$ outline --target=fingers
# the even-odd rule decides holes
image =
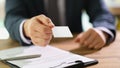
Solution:
[[[31,39],[34,45],[47,46],[45,45],[49,44],[50,39],[51,41],[52,35],[53,34],[48,34],[36,32],[35,31],[31,37]]]
[[[50,27],[48,27],[38,23],[34,23],[31,27],[31,31],[34,33],[35,32],[39,32],[37,33],[42,34],[42,33],[45,34],[43,33],[48,34],[52,34],[52,28]],[[35,21],[34,20],[34,22],[35,22]],[[36,22],[37,22],[37,21],[36,20]]]
[[[90,29],[90,33],[88,34],[90,34],[88,38],[86,39],[82,45],[90,47],[91,45],[89,44],[91,44],[98,41],[96,38],[97,38],[97,33],[93,31],[95,30]]]
[[[41,25],[41,29],[32,29],[30,35],[32,37],[36,37],[44,39],[48,39],[50,35],[51,37],[52,35],[52,29],[43,27]]]
[[[49,24],[50,27],[53,28],[55,26],[51,20],[52,19],[48,18]]]
[[[49,41],[51,40],[52,37],[52,33],[48,32],[45,33],[44,29],[43,31],[32,31],[32,33],[31,33],[31,39],[34,45],[46,46],[45,45],[49,44]],[[43,32],[44,31],[44,32]]]
[[[52,29],[48,27],[41,25],[38,27],[39,26],[33,27],[37,29],[32,29],[31,32],[31,39],[34,41],[32,41],[35,45],[39,45],[44,46],[48,44],[49,42],[47,41],[50,41],[52,37]],[[38,39],[39,39],[39,40],[38,41]]]
[[[49,44],[50,40],[47,40],[39,38],[32,38],[32,41],[34,45],[43,46],[47,46],[45,45]]]
[[[51,19],[42,14],[40,15],[35,17],[36,20],[41,24],[46,26],[53,27],[54,25],[51,20]]]
[[[102,48],[105,44],[105,42],[103,38],[103,36],[100,36],[103,34],[97,33],[99,32],[94,29],[89,29],[88,31],[83,33],[79,35],[78,35],[76,39],[78,39],[76,41],[81,45],[85,47],[87,47],[93,49],[98,49]],[[102,31],[101,30],[101,32],[102,32]]]
[[[84,45],[86,40],[88,39],[88,37],[90,37],[90,33],[91,33],[92,29],[89,29],[87,32],[85,32],[77,36],[76,41],[78,41],[81,45]],[[79,40],[79,41],[78,40]]]
[[[38,15],[40,16],[36,16],[32,18],[25,22],[26,24],[27,22],[26,26],[28,26],[24,28],[26,34],[29,35],[30,39],[32,40],[33,44],[38,45],[44,46],[48,44],[50,41],[52,37],[52,29],[54,26],[54,25],[50,19],[44,15]]]
[[[83,35],[83,33],[81,33],[75,38],[75,42],[80,42],[80,40]]]

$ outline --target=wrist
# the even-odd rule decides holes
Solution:
[[[108,34],[107,33],[103,31],[104,37],[105,35],[106,40],[108,40]]]
[[[26,38],[30,39],[30,37],[28,33],[28,22],[29,24],[28,20],[26,20],[23,25],[23,33]]]
[[[105,37],[106,41],[106,45],[108,45],[110,42],[110,35],[107,33],[103,31],[103,33]]]

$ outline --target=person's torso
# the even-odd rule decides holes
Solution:
[[[81,32],[82,31],[82,27],[81,18],[82,10],[84,7],[84,0],[65,0],[65,6],[62,8],[65,8],[65,14],[66,22],[65,22],[67,26],[69,26],[72,32]],[[29,17],[32,17],[37,15],[44,14],[49,17],[49,16],[45,8],[45,5],[44,0],[25,0],[25,2],[27,5],[25,6],[29,9],[27,9],[29,12]],[[57,25],[54,23],[58,23],[53,21],[55,20],[52,20],[55,25]],[[60,8],[55,8],[58,9]],[[54,9],[53,12],[54,14]]]

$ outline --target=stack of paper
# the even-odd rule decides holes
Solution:
[[[75,63],[74,62],[79,60],[84,62],[84,63],[88,62],[95,61],[95,59],[88,58],[86,57],[71,53],[67,51],[62,50],[51,46],[49,45],[45,47],[35,46],[31,46],[27,48],[24,49],[22,53],[17,55],[17,56],[24,55],[28,55],[41,54],[41,57],[36,58],[32,59],[22,60],[9,61],[9,62],[19,66],[19,67],[24,68],[62,68],[66,66],[68,66],[72,64],[77,64]]]

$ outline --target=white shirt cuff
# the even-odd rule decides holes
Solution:
[[[111,31],[104,27],[97,27],[96,29],[102,30],[103,31],[107,33],[111,36],[111,39],[115,38],[114,37],[114,35]]]
[[[19,32],[20,32],[20,36],[24,43],[29,44],[31,44],[31,40],[30,40],[26,38],[25,37],[23,33],[23,25],[25,21],[26,20],[23,20],[20,25]]]

